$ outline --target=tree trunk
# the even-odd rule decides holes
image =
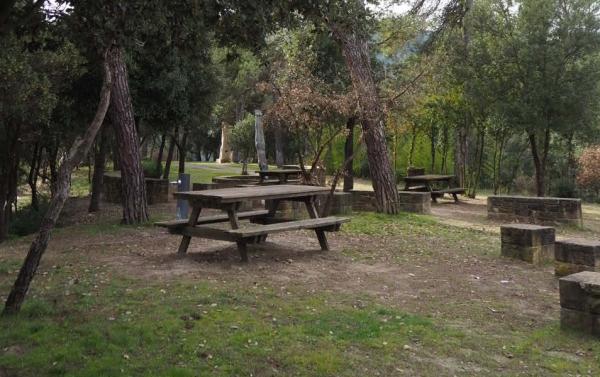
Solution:
[[[118,148],[119,161],[121,173],[123,217],[123,223],[132,224],[148,221],[148,212],[145,183],[139,148],[139,141],[134,119],[131,95],[129,90],[127,69],[124,59],[124,52],[122,48],[114,46],[109,50],[108,59],[114,79],[111,97],[110,115],[115,131]]]
[[[265,140],[263,127],[262,122],[262,112],[259,110],[255,110],[255,144],[257,152],[257,156],[259,168],[260,171],[268,171],[268,164],[266,154]]]
[[[466,180],[469,150],[468,137],[469,130],[472,124],[472,116],[467,108],[464,115],[464,123],[458,126],[456,133],[455,154],[455,165],[454,169],[457,179],[459,187],[465,187]],[[471,24],[469,19],[470,13],[473,7],[473,0],[464,0],[465,12],[462,20],[463,38],[465,56],[469,56],[471,37]],[[468,78],[466,78],[463,83],[467,97],[471,92],[470,88],[471,84]]]
[[[38,172],[41,156],[41,148],[39,142],[35,142],[34,148],[32,157],[30,165],[30,170],[28,176],[28,183],[30,187],[31,193],[31,206],[34,210],[39,211],[39,203],[37,191],[37,182]]]
[[[431,136],[430,140],[431,154],[431,168],[430,172],[433,174],[435,172],[436,152],[436,136],[437,130],[434,124],[432,123],[430,128]]]
[[[188,135],[187,131],[184,131],[182,138],[178,146],[179,156],[179,158],[178,173],[181,174],[185,173],[185,162],[187,151],[187,135]]]
[[[171,166],[174,154],[176,144],[175,140],[178,136],[178,128],[176,128],[175,131],[174,136],[171,136],[171,138],[167,155],[167,158],[165,162],[165,168],[163,172],[163,179],[169,179],[170,171]]]
[[[282,127],[280,123],[277,123],[274,130],[275,138],[275,159],[277,167],[281,168],[285,164],[284,145],[284,136]]]
[[[20,161],[20,153],[21,143],[20,139],[21,133],[21,129],[19,125],[13,126],[9,124],[5,125],[6,134],[6,146],[0,149],[3,155],[0,165],[0,242],[4,241],[7,237],[10,220],[12,216],[12,212],[13,204],[16,203],[17,196],[18,172]]]
[[[161,136],[161,141],[159,149],[156,164],[158,172],[159,171],[161,171],[160,169],[162,162],[165,144],[166,142],[166,134],[163,133]]]
[[[354,128],[356,120],[353,116],[347,120],[346,127],[347,131],[344,150],[344,160],[348,161],[346,169],[344,169],[344,178],[343,191],[346,192],[352,190],[354,187],[353,164],[354,146]]]
[[[384,115],[375,83],[373,77],[367,38],[352,31],[343,30],[337,24],[330,24],[334,36],[340,44],[351,78],[358,102],[359,115],[363,131],[363,138],[366,145],[369,168],[376,199],[376,208],[378,212],[393,213],[398,213],[398,194],[395,175],[389,157],[385,134]]]
[[[59,168],[59,178],[56,184],[56,193],[52,198],[48,209],[42,220],[39,232],[34,239],[5,304],[3,315],[15,314],[19,311],[48,244],[51,233],[68,197],[70,176],[73,170],[82,160],[89,150],[102,123],[109,106],[111,94],[111,73],[108,64],[104,61],[104,81],[100,95],[100,101],[94,118],[82,138],[76,138],[68,154]]]
[[[108,137],[108,124],[104,124],[100,132],[98,143],[99,144],[94,157],[94,169],[92,181],[92,188],[89,207],[88,208],[88,212],[95,212],[99,211],[100,207],[101,196],[103,191],[103,178],[105,171],[106,159],[106,155],[108,151],[109,142]]]
[[[539,149],[538,141],[534,132],[529,132],[528,135],[532,155],[535,168],[536,190],[536,194],[539,198],[545,196],[546,188],[546,184],[545,180],[546,176],[546,163],[549,146],[550,132],[549,128],[546,128],[543,149],[541,152]]]

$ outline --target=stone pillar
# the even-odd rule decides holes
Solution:
[[[217,160],[218,163],[230,163],[232,160],[232,150],[230,144],[230,138],[232,127],[223,122],[221,126],[221,144],[219,153],[219,157]]]
[[[585,271],[560,278],[559,283],[561,312],[560,316],[561,328],[565,330],[577,330],[582,332],[600,337],[600,273],[596,272]]]
[[[509,224],[501,226],[501,252],[502,256],[518,259],[538,265],[542,264],[547,261],[551,261],[554,256],[555,229],[550,227],[526,224]]]
[[[255,110],[255,143],[257,151],[257,155],[259,167],[260,171],[268,171],[268,164],[266,154],[266,150],[264,132],[262,122],[262,112],[259,110]]]
[[[600,271],[600,241],[587,240],[583,239],[570,239],[555,242],[555,275],[560,277],[584,271]]]

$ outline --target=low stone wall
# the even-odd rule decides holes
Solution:
[[[350,192],[352,196],[352,207],[353,211],[376,211],[375,200],[375,194],[373,191],[359,190],[351,190]]]
[[[504,196],[489,196],[487,200],[487,208],[488,218],[505,221],[514,221],[538,224],[543,224],[566,223],[578,225],[582,225],[582,217],[581,200],[579,199],[544,197]]]
[[[399,208],[401,211],[408,212],[424,214],[431,214],[431,194],[428,192],[402,191],[398,193],[399,197]]]
[[[538,265],[542,264],[553,259],[554,255],[555,229],[551,227],[527,224],[508,224],[501,226],[501,252],[502,256],[521,260]]]
[[[584,271],[600,271],[600,241],[581,239],[569,239],[567,240],[556,241],[555,246],[555,275],[560,277]]]
[[[586,271],[567,276],[559,279],[560,303],[561,307],[560,320],[562,330],[577,330],[600,338],[600,273]]]
[[[168,180],[149,178],[145,179],[147,199],[148,204],[165,203],[169,201],[169,189],[170,185]],[[105,174],[103,178],[103,200],[112,203],[122,203],[122,189],[120,172],[111,172]]]

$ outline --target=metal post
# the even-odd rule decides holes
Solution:
[[[176,215],[177,219],[187,219],[189,215],[189,204],[187,200],[179,199],[178,198],[177,203]],[[179,173],[179,178],[177,182],[178,186],[178,192],[183,192],[192,190],[190,187],[191,183],[190,174]]]

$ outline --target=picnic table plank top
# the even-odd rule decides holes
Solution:
[[[423,175],[407,176],[403,178],[406,181],[440,181],[449,180],[455,177],[452,175],[446,175],[426,174],[428,175]]]
[[[269,185],[263,186],[242,187],[183,192],[173,193],[176,198],[192,201],[214,201],[220,203],[232,203],[250,200],[279,199],[294,198],[310,196],[326,193],[330,191],[329,187],[301,185]]]

